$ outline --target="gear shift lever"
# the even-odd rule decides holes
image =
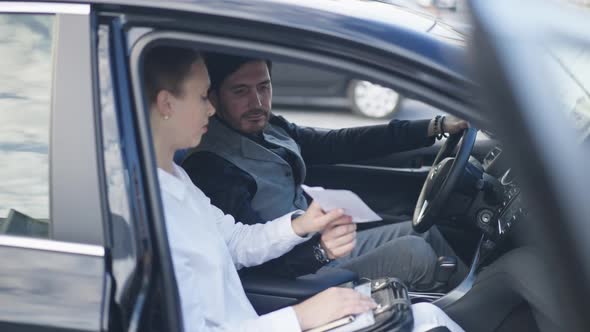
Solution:
[[[446,292],[448,289],[448,283],[452,275],[456,272],[457,268],[457,258],[453,256],[440,256],[437,260],[434,273],[434,279],[432,284],[425,288],[421,288],[417,289],[413,292],[418,295],[414,297],[420,298],[419,293],[437,293]]]
[[[446,286],[451,277],[457,270],[457,258],[453,256],[442,256],[438,258],[435,273],[435,282]]]

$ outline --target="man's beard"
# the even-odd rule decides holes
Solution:
[[[256,134],[263,131],[268,124],[269,117],[271,112],[266,110],[262,108],[257,108],[249,110],[244,113],[237,119],[232,120],[227,111],[222,105],[219,109],[215,115],[225,123],[234,129],[242,133],[251,134]],[[249,122],[249,117],[255,117],[260,115],[264,115],[266,117],[264,126],[256,130],[256,132],[251,132],[242,127],[243,122]]]
[[[259,116],[260,115],[264,115],[267,119],[270,112],[264,109],[260,108],[256,108],[248,111],[241,115],[241,118],[246,119]]]

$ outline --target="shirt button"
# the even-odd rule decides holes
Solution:
[[[290,172],[285,172],[285,176],[287,177],[291,177],[292,173]]]

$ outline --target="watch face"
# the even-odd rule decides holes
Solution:
[[[327,256],[321,245],[318,244],[317,246],[314,246],[314,253],[315,257],[318,261],[322,263],[326,263],[330,262],[330,260]]]
[[[323,262],[322,256],[320,252],[317,249],[315,252],[314,250],[314,253],[316,260],[320,261],[318,262]]]

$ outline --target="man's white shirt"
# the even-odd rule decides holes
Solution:
[[[174,175],[158,168],[158,175],[162,194],[168,239],[171,249],[173,264],[180,295],[185,331],[301,331],[293,308],[289,307],[262,316],[258,316],[246,296],[237,272],[238,268],[258,265],[275,258],[291,250],[294,246],[307,240],[294,233],[291,224],[291,213],[268,223],[253,225],[245,225],[236,221],[211,204],[209,198],[193,184],[183,169],[174,164]]]

